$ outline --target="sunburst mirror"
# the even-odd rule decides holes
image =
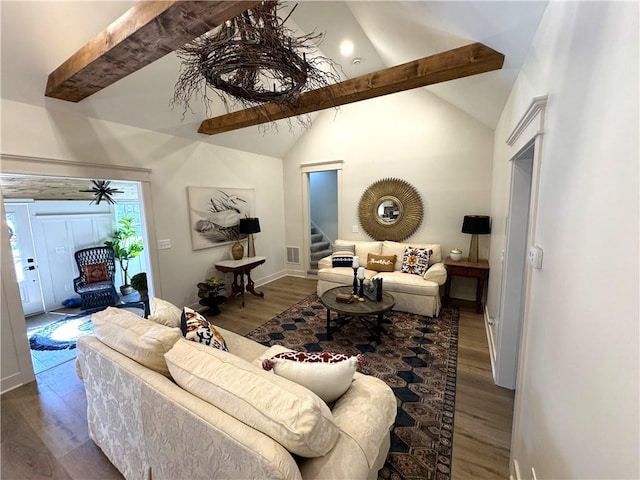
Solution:
[[[421,198],[416,189],[404,180],[393,178],[387,178],[378,181],[369,186],[363,194],[359,203],[358,212],[360,224],[368,235],[377,240],[401,241],[413,234],[422,222],[423,214],[423,206]]]

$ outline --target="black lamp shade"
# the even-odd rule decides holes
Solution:
[[[262,230],[260,230],[259,218],[242,218],[239,222],[239,232],[242,234],[251,234],[258,233]]]
[[[462,228],[462,233],[473,234],[490,234],[491,232],[490,217],[481,215],[465,215],[464,218]]]

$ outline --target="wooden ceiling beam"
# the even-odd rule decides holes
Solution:
[[[201,123],[198,132],[203,134],[212,135],[282,119],[403,91],[500,69],[504,62],[504,55],[480,43],[475,43],[358,77],[325,87],[300,94],[294,106],[289,107],[271,103],[234,112],[205,120]]]
[[[260,3],[260,1],[179,1],[140,1],[103,31],[91,40],[49,75],[45,92],[46,96],[73,102],[77,102],[89,96],[162,57],[221,24]]]

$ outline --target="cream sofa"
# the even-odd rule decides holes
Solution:
[[[370,270],[365,270],[365,279],[378,278],[383,278],[382,289],[392,294],[395,299],[395,310],[435,317],[439,315],[441,306],[440,287],[445,284],[447,276],[445,267],[442,261],[441,247],[439,244],[405,243],[389,241],[354,241],[339,239],[334,242],[334,250],[355,245],[355,255],[359,257],[360,266],[366,266],[369,253],[387,256],[396,255],[395,265],[392,272],[381,272]],[[318,274],[317,293],[320,297],[324,292],[334,287],[353,284],[354,270],[349,267],[332,267],[332,256],[326,256],[318,262]],[[417,248],[425,248],[432,251],[429,261],[429,268],[423,276],[401,272],[402,263],[405,250],[409,246]]]
[[[179,328],[171,328],[131,314],[109,310],[94,319],[94,335],[79,338],[76,369],[86,388],[89,436],[128,480],[193,479],[374,479],[386,458],[397,407],[392,390],[379,379],[356,372],[348,391],[329,406],[304,387],[260,368],[261,360],[286,349],[279,346],[269,348],[226,330],[219,329],[230,352],[224,352],[183,338]],[[227,403],[221,409],[211,404],[223,397]],[[268,416],[275,417],[267,429],[263,424]]]

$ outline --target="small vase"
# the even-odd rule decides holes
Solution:
[[[239,260],[243,258],[244,254],[244,249],[243,245],[239,242],[237,242],[233,244],[232,249],[232,256],[234,260]]]

